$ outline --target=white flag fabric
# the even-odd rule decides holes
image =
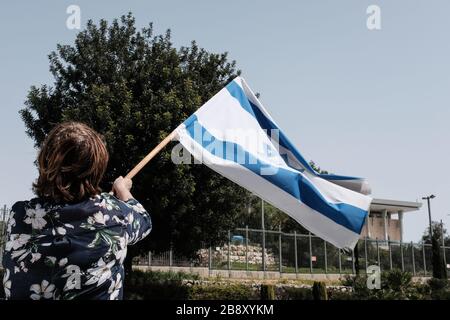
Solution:
[[[186,150],[198,161],[206,165],[218,173],[255,194],[286,213],[311,232],[340,248],[353,248],[357,242],[368,214],[368,210],[372,199],[366,195],[370,189],[364,179],[331,175],[323,175],[316,173],[279,128],[246,83],[243,78],[237,77],[208,101],[176,129],[176,137]]]

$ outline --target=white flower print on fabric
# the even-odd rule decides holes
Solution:
[[[5,250],[7,251],[16,250],[27,244],[31,237],[31,235],[27,234],[11,234],[8,242],[6,242],[5,246]]]
[[[10,274],[10,270],[8,269],[6,269],[3,279],[3,285],[5,293],[5,298],[7,299],[9,298],[11,294],[10,292],[12,283],[10,279],[9,280]]]
[[[5,251],[10,252],[10,256],[12,260],[17,260],[18,263],[22,261],[30,255],[30,262],[33,263],[37,261],[41,258],[41,254],[37,250],[35,245],[37,240],[44,236],[30,236],[26,234],[14,234],[10,236],[10,241],[7,242],[5,246]],[[24,264],[21,264],[21,269],[26,269]]]
[[[107,221],[108,221],[110,217],[107,215],[105,215],[100,211],[93,215],[94,222],[103,225],[105,225]]]
[[[62,236],[66,234],[66,229],[63,227],[57,227],[52,229],[52,234],[55,235],[60,235]]]
[[[114,251],[115,258],[122,264],[126,257],[127,251],[127,244],[128,236],[129,235],[125,234],[125,237],[121,237],[118,242],[118,246],[117,250]]]
[[[14,218],[13,219],[14,212],[11,212],[11,215],[8,221],[7,228],[7,234],[11,234],[12,229],[15,225],[16,227],[16,222]]]
[[[116,210],[120,210],[120,208],[118,204],[117,203],[118,200],[106,193],[102,195],[104,195],[104,200],[103,198],[101,202],[94,204],[109,211]]]
[[[25,273],[29,272],[28,271],[28,268],[26,267],[24,262],[23,261],[19,263],[20,270],[21,270]]]
[[[109,288],[108,292],[110,295],[110,300],[116,300],[118,297],[120,293],[120,289],[122,288],[122,281],[120,272],[117,276],[116,281],[111,281],[111,284]]]
[[[80,225],[82,228],[90,230],[94,230],[98,229],[98,225],[101,225],[106,226],[107,220],[108,222],[110,218],[108,214],[104,214],[100,211],[99,211],[87,218],[87,222]]]
[[[95,297],[95,299],[120,299],[123,291],[123,263],[126,257],[128,245],[137,242],[150,232],[151,228],[150,216],[136,200],[132,199],[126,202],[121,201],[107,194],[101,194],[90,200],[74,204],[58,205],[47,204],[38,199],[17,202],[12,209],[13,215],[8,222],[8,232],[4,255],[5,274],[3,282],[6,295],[13,299],[73,299],[79,297]],[[64,236],[70,241],[77,240],[77,247],[90,263],[81,265],[77,261],[79,254],[69,250],[66,255],[60,256],[61,250],[56,245],[55,239]],[[55,278],[48,279],[49,272],[53,272]],[[16,282],[22,285],[16,286]]]
[[[146,211],[144,207],[139,203],[138,204],[132,205],[131,206],[132,209],[136,212],[142,214],[142,213],[146,213]]]
[[[24,219],[24,223],[31,224],[32,228],[35,229],[40,230],[44,228],[47,223],[45,219],[43,218],[46,214],[46,210],[43,208],[38,204],[37,206],[36,204],[36,208],[32,208],[26,209],[26,218]]]
[[[40,300],[41,298],[46,299],[51,299],[53,296],[53,292],[55,288],[55,284],[51,284],[46,280],[42,280],[41,284],[34,284],[30,287],[30,291],[34,292],[34,293],[30,295],[30,298],[34,300]]]
[[[120,224],[125,226],[126,224],[127,223],[123,220],[125,219],[121,219],[117,216],[113,216],[112,219],[113,221]]]
[[[97,267],[88,269],[87,272],[90,276],[89,280],[84,284],[89,285],[96,283],[98,287],[111,277],[112,274],[111,269],[115,264],[115,260],[110,261],[112,262],[107,263],[102,259],[104,258],[100,258],[97,263]]]
[[[36,262],[37,261],[41,258],[42,255],[39,253],[32,253],[32,255],[31,253],[32,257],[30,261],[32,263]]]
[[[130,235],[129,242],[129,244],[133,244],[137,242],[140,238],[140,232],[141,230],[140,225],[140,221],[134,219],[134,215],[131,211],[127,216],[127,220],[129,225],[131,225],[131,229],[132,231]]]
[[[11,256],[13,260],[14,259],[18,258],[17,261],[19,262],[26,258],[26,256],[30,254],[31,252],[30,250],[22,249],[20,250],[12,251],[12,252]]]
[[[149,229],[147,230],[142,234],[140,238],[142,239],[146,237],[150,234],[151,230],[152,229]]]
[[[133,212],[130,212],[126,217],[127,221],[129,224],[133,224],[134,220],[134,217]]]
[[[57,258],[53,256],[46,256],[45,259],[45,264],[52,267],[56,264]]]
[[[60,260],[58,264],[61,268],[62,267],[64,266],[68,263],[68,259],[66,258],[64,258]]]

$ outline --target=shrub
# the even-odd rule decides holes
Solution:
[[[367,284],[367,276],[359,275],[356,276],[346,275],[343,280],[342,283],[343,285],[352,287],[353,292],[351,297],[355,300],[362,300],[377,299],[377,296],[375,294],[375,290],[372,290],[368,289]]]
[[[438,291],[447,289],[449,286],[449,281],[445,279],[430,278],[427,283],[432,291]]]
[[[124,299],[131,300],[180,300],[187,299],[189,295],[189,288],[183,285],[182,280],[187,274],[170,272],[144,272],[135,270],[125,279],[124,294]]]
[[[194,285],[189,288],[189,299],[192,300],[244,300],[259,299],[258,294],[250,286],[242,284],[214,284],[210,285]]]
[[[348,276],[344,279],[343,284],[352,287],[353,291],[352,295],[352,299],[361,300],[421,300],[430,298],[430,290],[428,285],[423,285],[419,283],[413,283],[411,273],[395,269],[394,270],[382,272],[381,277],[381,289],[368,289],[367,284],[367,276]]]
[[[275,289],[273,285],[266,284],[262,284],[260,290],[260,296],[261,300],[275,300]]]
[[[331,300],[355,300],[354,294],[351,292],[343,292],[336,290],[329,290],[328,293],[328,299]]]
[[[431,299],[438,300],[449,300],[450,298],[450,288],[449,281],[445,279],[430,278],[432,279],[428,280],[427,284],[429,288]]]
[[[328,300],[328,298],[326,286],[324,282],[320,282],[316,281],[313,284],[312,288],[312,292],[314,300]]]
[[[398,269],[394,269],[387,272],[383,272],[381,276],[382,283],[382,287],[397,291],[405,292],[407,290],[411,288],[412,284],[412,274],[408,272],[404,272]]]
[[[289,287],[285,287],[284,290],[284,294],[280,295],[280,299],[285,300],[313,300],[313,297],[311,288],[303,288]]]
[[[144,272],[135,270],[125,279],[124,295],[124,299],[133,300],[222,300],[239,300],[258,299],[259,295],[249,286],[242,284],[191,284],[183,283],[183,280],[199,280],[200,276],[179,272]]]
[[[168,271],[147,271],[133,270],[132,274],[131,274],[133,278],[141,278],[146,279],[150,281],[157,281],[188,280],[200,280],[200,275],[196,274],[187,273],[182,271],[178,272]]]

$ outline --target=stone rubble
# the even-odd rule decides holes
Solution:
[[[232,263],[236,262],[246,264],[246,246],[242,245],[230,244],[230,262]],[[262,246],[248,245],[248,263],[251,265],[255,265],[262,264]],[[212,259],[216,261],[228,261],[228,247],[226,244],[225,246],[213,248],[212,251]],[[265,253],[265,261],[266,265],[274,265],[277,263],[274,256],[273,252],[270,248],[266,248]],[[198,252],[200,263],[208,264],[209,253],[209,249],[202,249]]]

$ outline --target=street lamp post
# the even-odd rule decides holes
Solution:
[[[445,269],[447,269],[446,249],[445,244],[444,227],[442,219],[440,221],[441,232],[442,242],[442,250]]]
[[[433,278],[443,279],[447,279],[446,265],[444,269],[444,262],[442,259],[439,246],[440,246],[438,240],[434,236],[433,238],[431,213],[430,202],[431,199],[435,198],[435,194],[422,198],[423,200],[427,200],[429,218],[430,230],[430,236],[432,251],[432,260],[433,274]]]
[[[432,224],[431,213],[430,200],[435,198],[435,195],[432,194],[432,195],[424,197],[422,197],[423,200],[427,200],[428,213],[429,217],[429,222],[430,242],[431,240],[433,235],[432,230]]]

